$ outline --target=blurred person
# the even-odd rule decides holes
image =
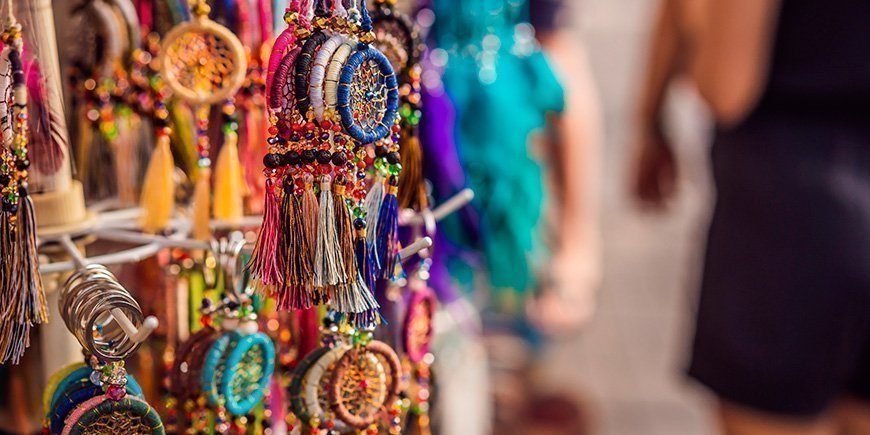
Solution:
[[[640,113],[641,132],[634,176],[634,194],[645,206],[662,207],[676,194],[677,163],[663,124],[663,108],[668,84],[680,77],[689,77],[716,120],[711,156],[717,197],[708,237],[692,358],[687,373],[717,394],[722,430],[729,434],[870,434],[870,209],[870,127],[866,122],[870,97],[870,63],[864,51],[870,44],[870,3],[845,0],[664,0],[655,32]]]
[[[601,278],[601,266],[598,217],[598,189],[601,137],[601,117],[597,91],[584,44],[574,26],[575,13],[566,0],[530,0],[530,19],[543,50],[549,57],[564,89],[565,104],[561,113],[549,115],[550,133],[544,137],[542,151],[551,169],[549,176],[552,195],[549,207],[553,257],[548,267],[548,274],[553,277],[544,285],[529,309],[531,319],[542,332],[554,335],[572,333],[591,318],[595,310],[597,289]]]

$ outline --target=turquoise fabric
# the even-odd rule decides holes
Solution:
[[[528,5],[523,1],[487,0],[468,0],[459,5],[454,0],[434,0],[437,22],[433,35],[437,46],[447,51],[449,57],[441,80],[457,111],[456,140],[460,159],[469,185],[476,193],[474,204],[480,218],[479,248],[492,287],[523,292],[535,288],[535,265],[546,259],[546,250],[542,248],[540,224],[545,195],[543,168],[531,154],[530,134],[545,127],[548,113],[562,111],[564,103],[563,90],[546,57],[527,36],[529,26],[524,24]],[[468,277],[466,261],[450,265],[455,275]],[[455,240],[460,235],[447,227],[448,236]]]

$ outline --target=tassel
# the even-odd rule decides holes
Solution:
[[[401,152],[402,175],[399,181],[397,198],[399,199],[399,209],[411,208],[417,210],[425,208],[426,204],[426,194],[425,190],[422,163],[423,156],[420,141],[416,134],[411,133],[401,135],[401,142],[400,146]]]
[[[341,312],[353,315],[356,320],[369,324],[374,321],[379,306],[362,275],[363,270],[357,266],[357,258],[354,225],[364,225],[364,221],[360,218],[357,223],[352,222],[350,212],[346,204],[345,195],[346,188],[344,179],[339,179],[335,185],[336,204],[335,209],[335,216],[339,245],[342,255],[342,261],[345,267],[345,271],[347,278],[347,288],[336,292],[334,303],[336,309]],[[366,244],[364,233],[358,243]]]
[[[339,176],[338,180],[333,184],[335,201],[334,208],[335,214],[334,216],[339,250],[344,267],[345,275],[348,280],[353,280],[357,276],[354,248],[354,231],[352,218],[347,204],[346,193],[346,181],[343,176]]]
[[[244,195],[243,176],[239,159],[238,144],[238,134],[234,132],[227,132],[223,145],[219,153],[215,168],[216,173],[214,182],[215,194],[213,208],[213,214],[215,218],[231,222],[239,222],[244,215],[243,205]]]
[[[212,234],[210,224],[210,181],[211,170],[207,167],[201,167],[198,176],[195,186],[192,202],[193,208],[193,225],[192,234],[195,240],[206,241],[211,240]]]
[[[366,196],[364,203],[364,208],[366,212],[366,227],[372,230],[367,233],[367,240],[370,246],[375,246],[376,238],[376,231],[375,231],[378,221],[378,216],[384,197],[384,181],[381,176],[377,176]]]
[[[363,311],[356,313],[350,313],[347,321],[357,328],[368,328],[385,322],[379,310],[380,307],[374,295],[375,283],[375,273],[374,260],[366,239],[366,225],[363,219],[359,218],[354,221],[354,228],[356,233],[355,250],[355,260],[358,273],[356,292],[363,298]]]
[[[21,256],[20,280],[21,290],[25,291],[27,312],[26,321],[33,324],[41,324],[48,322],[48,316],[46,308],[46,299],[39,271],[39,259],[37,250],[35,214],[32,200],[24,189],[20,189],[21,193],[18,214],[17,254]]]
[[[330,180],[329,176],[324,176],[321,186],[318,214],[318,225],[316,236],[314,287],[323,290],[336,290],[331,287],[347,284],[347,278],[340,249],[335,219],[335,208],[333,195],[330,188]]]
[[[312,246],[306,234],[302,201],[299,196],[293,193],[293,178],[288,178],[285,187],[285,196],[283,204],[285,221],[285,243],[283,251],[286,255],[285,283],[278,295],[278,308],[285,310],[299,310],[309,308],[313,305],[311,287],[313,268]]]
[[[282,215],[273,178],[268,178],[265,183],[266,189],[264,204],[264,213],[263,222],[247,267],[250,272],[253,283],[259,294],[264,296],[274,294],[276,289],[284,284],[284,250],[280,248],[284,243],[282,235]]]
[[[397,241],[398,225],[398,205],[396,196],[398,189],[398,180],[396,176],[391,176],[388,181],[388,186],[386,194],[378,214],[376,242],[374,246],[379,272],[378,276],[383,279],[392,279],[394,273],[398,240]]]
[[[300,276],[300,284],[312,295],[315,303],[322,303],[326,301],[326,294],[315,288],[315,255],[317,236],[319,225],[318,217],[319,207],[314,191],[313,180],[313,176],[306,174],[304,188],[302,192],[299,206],[300,212],[301,235],[304,239],[304,251],[296,251],[304,253],[307,266],[304,275]]]
[[[43,86],[44,79],[38,62],[31,62],[26,71],[26,81],[29,113],[28,120],[30,136],[28,142],[30,150],[29,155],[33,165],[40,173],[47,175],[53,175],[61,169],[65,160],[65,150],[69,149],[66,120],[63,110],[62,96],[60,90],[52,86]],[[83,144],[88,142],[78,142]]]
[[[48,318],[45,295],[38,268],[38,257],[36,239],[36,226],[32,200],[22,188],[18,205],[15,229],[11,228],[5,212],[2,220],[3,230],[2,244],[3,248],[4,273],[2,302],[4,310],[2,331],[0,331],[0,363],[11,362],[17,365],[29,343],[30,330],[33,325],[47,322]]]
[[[151,157],[146,173],[140,198],[140,206],[143,210],[142,225],[144,231],[152,233],[166,228],[173,212],[175,197],[175,185],[173,180],[174,162],[170,147],[170,139],[168,134],[161,132],[158,136],[155,150]]]
[[[115,112],[114,122],[116,134],[110,143],[112,154],[113,165],[115,170],[116,196],[120,206],[130,206],[136,203],[137,195],[137,186],[140,181],[138,170],[140,163],[137,159],[136,149],[139,129],[134,118],[134,114],[128,108],[121,108]]]
[[[355,250],[357,268],[363,281],[368,288],[373,291],[375,289],[376,281],[375,275],[376,271],[372,250],[368,249],[366,225],[364,220],[359,218],[354,221],[357,236]]]

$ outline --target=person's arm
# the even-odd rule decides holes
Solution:
[[[661,206],[675,193],[676,165],[672,149],[663,130],[662,121],[665,99],[670,84],[674,78],[684,70],[687,63],[690,44],[685,28],[681,22],[684,0],[662,0],[655,26],[653,30],[646,74],[642,86],[638,117],[638,126],[639,140],[633,176],[633,194],[646,205]]]
[[[661,130],[660,123],[666,95],[670,84],[674,77],[684,70],[688,56],[687,49],[690,45],[687,40],[681,20],[681,13],[683,0],[662,0],[653,32],[648,57],[646,74],[643,80],[640,104],[640,126],[642,130]]]
[[[698,54],[692,66],[692,74],[701,95],[708,104],[719,125],[728,126],[737,124],[752,110],[763,92],[770,63],[781,0],[711,0],[705,9],[699,37]]]

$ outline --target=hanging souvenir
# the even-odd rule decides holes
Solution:
[[[401,384],[401,369],[399,359],[391,348],[384,343],[371,340],[371,333],[344,329],[340,332],[333,316],[328,316],[323,333],[323,345],[308,354],[295,368],[288,389],[292,414],[288,422],[292,426],[300,425],[302,429],[334,431],[338,433],[349,433],[361,430],[377,431],[379,427],[397,428],[399,424],[398,415],[399,405],[397,399]]]
[[[266,187],[271,191],[261,232],[250,265],[253,278],[277,297],[281,308],[305,309],[315,303],[328,301],[349,323],[367,325],[378,323],[377,305],[370,288],[377,267],[370,255],[377,252],[366,240],[365,210],[367,154],[366,145],[389,138],[396,116],[398,97],[395,76],[386,58],[367,43],[372,41],[370,17],[362,4],[345,9],[342,3],[320,1],[315,4],[313,27],[293,39],[295,46],[283,45],[273,51],[271,65],[275,65],[270,88],[275,123],[270,140],[271,152],[264,160],[270,179]],[[383,212],[381,262],[391,270],[397,249],[395,191],[391,198],[381,201],[387,208]],[[277,219],[282,213],[290,219]]]
[[[63,428],[62,435],[69,435],[111,433],[136,433],[160,435],[165,433],[161,419],[157,412],[146,402],[140,398],[127,394],[126,386],[128,379],[123,363],[114,363],[103,366],[100,376],[100,380],[105,394],[96,395],[80,404],[67,416]]]
[[[2,35],[4,46],[0,56],[0,91],[4,96],[0,101],[0,126],[2,143],[0,173],[0,183],[2,187],[2,211],[0,215],[0,257],[3,263],[2,279],[0,283],[0,305],[3,309],[0,322],[0,362],[18,363],[29,343],[30,329],[35,325],[47,322],[48,318],[45,295],[39,272],[39,262],[36,239],[36,226],[32,200],[28,190],[28,169],[30,165],[28,118],[28,93],[22,63],[23,44],[20,26],[14,18],[11,2],[7,5],[7,23]]]
[[[191,3],[192,20],[176,26],[166,35],[162,44],[160,64],[163,77],[176,96],[195,107],[197,133],[198,171],[193,201],[193,236],[201,241],[210,239],[211,185],[211,148],[208,136],[209,113],[210,105],[219,102],[224,101],[225,133],[226,164],[221,165],[219,156],[219,165],[229,169],[228,180],[221,184],[223,190],[216,195],[215,211],[223,217],[233,219],[240,217],[240,188],[241,178],[237,153],[237,123],[231,97],[243,83],[247,66],[245,51],[239,40],[231,31],[207,18],[210,8],[204,0],[196,0]]]
[[[43,397],[46,414],[45,427],[51,433],[75,434],[86,433],[137,433],[164,434],[163,424],[158,414],[142,398],[142,389],[124,368],[124,359],[137,350],[142,340],[137,331],[142,331],[146,322],[139,305],[104,266],[94,264],[86,265],[84,259],[74,256],[74,262],[81,267],[67,279],[60,291],[59,310],[64,323],[83,348],[89,365],[74,365],[63,369],[51,379]],[[68,242],[74,251],[75,246]]]
[[[390,61],[399,79],[400,109],[402,132],[400,147],[402,151],[401,155],[402,173],[398,188],[399,209],[410,208],[420,210],[426,206],[426,196],[422,166],[422,152],[417,129],[421,115],[421,105],[420,82],[422,70],[420,63],[423,46],[418,28],[412,20],[396,8],[396,0],[376,0],[374,12],[372,17],[374,33],[376,37],[375,45]]]

